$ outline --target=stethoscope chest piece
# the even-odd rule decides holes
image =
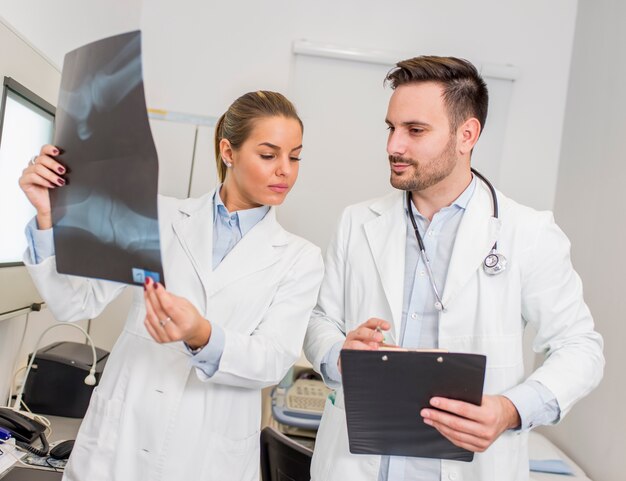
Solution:
[[[507,260],[505,256],[498,253],[494,248],[490,253],[483,261],[483,268],[485,273],[489,275],[496,275],[502,272],[506,269],[507,264]]]

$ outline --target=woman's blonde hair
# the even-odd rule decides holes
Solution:
[[[215,153],[217,170],[220,182],[224,182],[226,176],[227,168],[222,158],[220,150],[220,143],[221,139],[227,139],[233,149],[238,149],[247,139],[253,130],[255,121],[261,118],[280,116],[297,120],[303,131],[303,125],[293,104],[280,93],[269,91],[256,91],[244,94],[232,103],[226,112],[219,118],[215,130]]]

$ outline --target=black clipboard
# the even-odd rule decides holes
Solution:
[[[350,452],[355,454],[388,455],[446,459],[471,462],[475,453],[453,445],[434,428],[424,423],[420,414],[421,408],[430,407],[429,400],[435,395],[481,405],[486,363],[486,355],[429,351],[385,350],[371,351],[341,350],[341,363]]]

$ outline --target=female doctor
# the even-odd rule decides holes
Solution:
[[[216,158],[221,184],[216,190],[196,199],[159,198],[159,218],[163,261],[169,289],[153,282],[134,289],[134,300],[124,328],[113,349],[99,386],[95,389],[64,476],[67,481],[258,480],[261,388],[277,383],[299,356],[309,316],[316,299],[324,268],[318,247],[284,230],[276,220],[274,206],[281,204],[296,181],[302,142],[302,124],[292,104],[281,94],[265,91],[247,93],[235,101],[217,123],[215,136]],[[96,317],[128,285],[57,274],[52,249],[49,189],[64,187],[64,167],[54,159],[60,152],[55,146],[44,146],[39,156],[24,171],[19,183],[38,213],[26,229],[31,241],[24,261],[41,294],[57,320],[72,321]]]

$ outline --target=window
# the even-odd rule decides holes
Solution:
[[[23,253],[27,245],[24,233],[25,224],[35,215],[35,211],[18,185],[18,180],[31,157],[39,152],[41,145],[52,142],[53,136],[55,108],[11,78],[5,76],[0,121],[0,224],[1,228],[0,243],[0,267],[20,265]]]

